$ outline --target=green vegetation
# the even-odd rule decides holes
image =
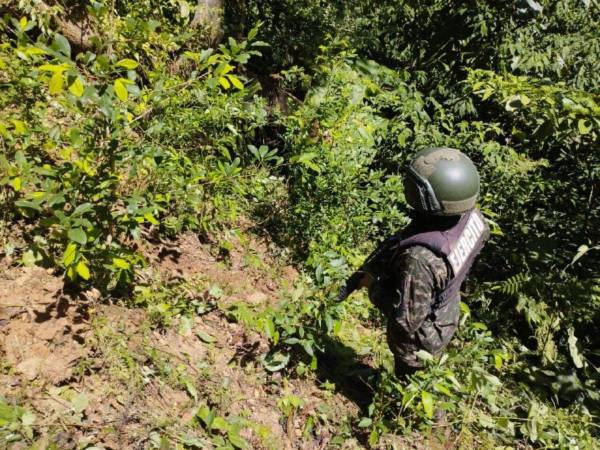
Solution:
[[[328,399],[322,410],[306,417],[299,441],[330,435],[329,448],[350,440],[363,447],[391,446],[395,436],[423,435],[464,448],[597,448],[600,444],[600,273],[600,74],[600,7],[595,0],[552,0],[506,2],[388,1],[225,1],[223,40],[217,46],[204,26],[192,26],[195,5],[183,0],[90,1],[83,12],[94,30],[86,45],[69,38],[62,16],[74,14],[72,2],[8,2],[0,23],[0,253],[8,266],[43,267],[55,271],[72,291],[98,289],[102,297],[148,313],[133,351],[128,334],[101,321],[94,323],[94,343],[121,389],[142,391],[151,379],[185,391],[196,410],[184,431],[162,420],[146,422],[153,434],[142,440],[151,448],[247,448],[252,445],[277,448],[264,426],[241,414],[228,414],[226,406],[235,403],[210,383],[221,376],[208,363],[200,367],[170,359],[148,341],[151,331],[193,333],[209,348],[219,338],[193,327],[213,312],[266,342],[254,358],[257,377],[314,382]],[[410,220],[401,182],[403,164],[420,148],[442,145],[460,148],[476,162],[482,174],[481,209],[491,224],[492,236],[464,288],[461,329],[441,360],[422,354],[428,368],[401,382],[394,377],[380,316],[360,294],[340,305],[332,302],[341,283],[383,237]],[[254,232],[276,242],[281,263],[293,263],[303,275],[272,304],[224,300],[238,293],[207,279],[168,279],[146,273],[153,264],[144,248],[181,237],[187,231],[208,239],[223,268],[241,247],[247,267],[267,275],[268,268],[244,241]],[[34,411],[11,399],[0,399],[0,439],[33,443],[39,434]],[[291,391],[270,403],[284,424],[293,424],[308,403]],[[60,398],[72,405],[70,420],[81,421],[84,399],[64,390]],[[337,416],[335,391],[360,407],[355,415]],[[365,368],[358,397],[348,374]],[[439,435],[438,410],[444,411],[450,435]],[[246,428],[262,438],[250,445]],[[14,370],[2,361],[3,374]]]

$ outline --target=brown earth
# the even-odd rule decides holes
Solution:
[[[94,290],[75,295],[64,293],[61,279],[41,268],[13,268],[0,272],[0,356],[3,368],[0,372],[0,397],[33,410],[36,416],[34,440],[40,449],[52,442],[62,449],[79,448],[85,442],[108,449],[150,448],[160,436],[177,439],[178,433],[199,429],[190,425],[199,404],[208,404],[225,418],[240,416],[251,423],[240,434],[255,448],[292,449],[326,448],[335,431],[329,420],[358,414],[358,408],[343,396],[317,386],[312,379],[288,379],[266,372],[258,359],[267,349],[267,343],[261,335],[229,321],[219,309],[195,318],[184,327],[177,320],[165,329],[153,325],[146,310],[115,305]],[[291,288],[299,275],[292,267],[279,267],[266,243],[253,238],[245,242],[232,238],[225,256],[214,253],[212,245],[201,243],[195,235],[188,233],[175,242],[148,245],[142,249],[150,265],[139,274],[140,281],[200,279],[205,286],[217,284],[225,294],[218,300],[225,304],[242,301],[252,308],[277,302],[281,293]],[[302,406],[288,417],[282,414],[277,401],[291,395],[301,398]],[[311,436],[303,436],[302,431],[309,417],[316,424]],[[359,444],[350,440],[344,448],[355,448]],[[191,292],[190,297],[201,296],[203,292]],[[27,448],[19,443],[10,448]]]

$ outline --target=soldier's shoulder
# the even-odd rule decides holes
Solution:
[[[413,258],[426,263],[431,262],[443,261],[443,259],[431,250],[423,245],[414,245],[407,248],[401,250],[399,254],[400,258],[401,257]]]
[[[397,261],[400,265],[400,267],[407,268],[410,266],[418,265],[424,269],[427,268],[433,273],[439,274],[441,276],[445,276],[447,269],[446,263],[444,259],[425,246],[419,245],[414,245],[401,250],[397,256]]]

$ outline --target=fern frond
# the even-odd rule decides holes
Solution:
[[[506,280],[493,285],[491,289],[502,293],[508,295],[515,295],[521,292],[525,284],[531,280],[531,275],[527,273],[519,273],[510,277]]]

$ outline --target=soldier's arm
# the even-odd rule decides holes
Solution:
[[[413,335],[421,326],[428,315],[437,293],[441,291],[447,277],[447,267],[443,260],[429,250],[421,246],[414,246],[404,251],[398,255],[393,264],[395,275],[395,289],[397,293],[393,307],[388,319],[394,321],[398,327],[408,335]]]

